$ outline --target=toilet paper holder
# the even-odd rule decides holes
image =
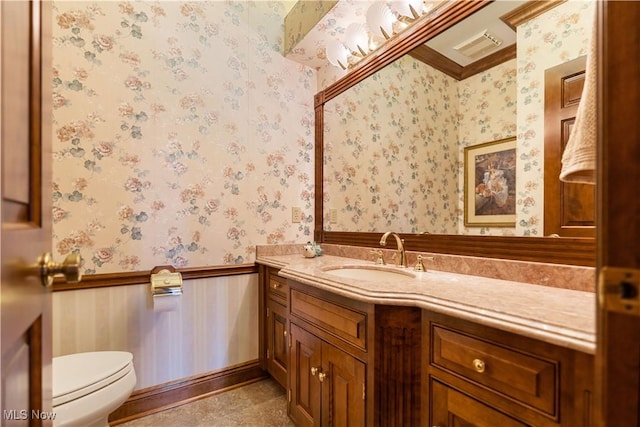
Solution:
[[[164,267],[160,268],[156,267],[152,272],[150,279],[152,296],[173,296],[182,295],[182,278],[181,273],[175,271],[174,267]]]

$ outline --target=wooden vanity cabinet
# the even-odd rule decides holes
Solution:
[[[565,426],[578,427],[591,425],[591,399],[593,387],[593,356],[583,353],[444,315],[434,313],[424,310],[423,315],[423,408],[429,408],[427,416],[428,425],[443,427],[463,425],[478,426]]]
[[[279,277],[277,269],[260,265],[261,338],[260,342],[261,366],[288,391],[288,413],[298,426],[325,425],[374,426],[421,426],[421,316],[422,310],[418,308],[368,304]]]
[[[421,414],[420,388],[421,384],[421,308],[375,305],[347,298],[289,280],[291,338],[289,380],[290,393],[289,414],[298,426],[328,425],[355,426],[420,426]]]
[[[276,269],[267,268],[264,273],[263,285],[264,323],[265,342],[264,356],[266,363],[266,369],[269,373],[283,388],[287,389],[287,377],[289,360],[288,317],[288,285],[286,279],[279,277]]]
[[[290,376],[291,399],[289,410],[291,418],[300,426],[338,425],[343,426],[365,426],[365,403],[366,367],[365,363],[293,323],[291,327],[292,344],[291,355],[293,361]]]
[[[290,313],[291,337],[289,381],[289,414],[298,426],[342,425],[347,426],[364,426],[372,408],[367,397],[367,387],[372,373],[368,369],[370,358],[369,352],[370,322],[373,317],[373,305],[351,300],[291,281],[289,281],[290,291]]]
[[[261,304],[263,313],[261,345],[265,369],[287,390],[289,415],[298,426],[343,425],[348,426],[483,426],[588,427],[592,425],[593,356],[473,322],[419,308],[366,303],[278,276],[276,269],[261,266]]]

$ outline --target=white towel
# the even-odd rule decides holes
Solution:
[[[594,15],[593,26],[589,43],[589,50],[586,62],[585,82],[574,125],[562,156],[562,165],[559,177],[561,181],[592,184],[596,183],[596,162],[597,140],[596,124],[597,120],[596,109],[597,77],[598,62],[597,53],[597,22]]]

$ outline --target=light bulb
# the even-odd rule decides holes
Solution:
[[[361,23],[352,23],[346,28],[345,33],[345,44],[351,51],[355,53],[360,53],[363,57],[368,53],[369,37],[365,24]]]
[[[414,19],[420,17],[423,12],[424,6],[424,0],[397,0],[392,2],[391,0],[390,5],[393,10],[400,15],[403,16]]]
[[[382,35],[385,39],[389,39],[393,33],[393,25],[396,19],[386,3],[374,3],[368,9],[366,17],[368,27],[370,32],[376,35]]]
[[[325,49],[326,56],[328,60],[333,66],[341,67],[344,71],[347,67],[348,63],[348,56],[349,54],[346,47],[339,41],[334,39],[330,41],[327,45]]]

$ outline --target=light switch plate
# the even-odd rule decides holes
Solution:
[[[302,211],[300,207],[292,207],[292,223],[300,223],[302,219]]]
[[[333,224],[337,223],[337,209],[333,208],[330,208],[329,211],[329,221],[332,225]]]

